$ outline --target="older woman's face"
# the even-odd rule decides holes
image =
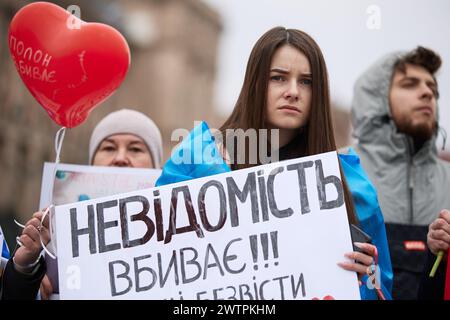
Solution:
[[[140,138],[131,134],[117,134],[108,137],[102,141],[94,156],[93,165],[100,166],[132,167],[137,168],[154,168],[154,164],[148,148],[144,141]]]

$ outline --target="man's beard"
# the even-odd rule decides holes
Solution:
[[[396,124],[398,131],[408,135],[413,138],[416,146],[421,146],[427,141],[431,139],[436,133],[437,127],[437,123],[435,120],[431,121],[423,121],[415,124],[409,119],[403,119],[403,122],[396,122]]]

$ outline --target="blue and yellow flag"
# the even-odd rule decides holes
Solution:
[[[4,259],[9,259],[10,257],[10,255],[8,247],[2,230],[0,226],[0,237],[1,253],[1,257],[6,258]]]

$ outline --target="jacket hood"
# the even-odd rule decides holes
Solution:
[[[366,137],[367,130],[371,130],[371,122],[378,120],[389,119],[391,116],[389,105],[389,93],[394,63],[406,53],[400,52],[396,52],[386,55],[377,61],[357,79],[354,88],[354,95],[352,103],[352,122],[354,129],[354,135],[357,139]]]

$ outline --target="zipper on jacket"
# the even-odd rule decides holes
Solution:
[[[414,180],[414,172],[415,174],[413,159],[414,153],[413,155],[414,148],[411,139],[407,137],[405,137],[408,150],[408,175],[409,203],[409,224],[413,224],[414,217],[413,210],[413,200]]]

